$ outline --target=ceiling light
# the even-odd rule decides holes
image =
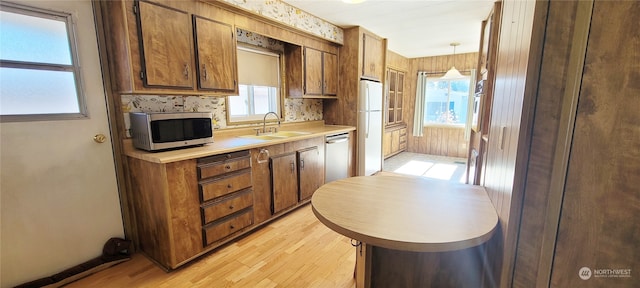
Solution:
[[[355,4],[364,2],[366,0],[341,0],[345,3],[350,4]]]
[[[453,64],[452,67],[449,71],[447,71],[445,75],[440,78],[445,80],[460,79],[465,78],[455,67]],[[461,44],[459,43],[453,42],[455,43],[451,43],[450,46],[453,46],[454,50],[453,57],[454,65],[455,63],[455,47]]]

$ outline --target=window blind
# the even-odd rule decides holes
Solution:
[[[242,85],[266,86],[273,87],[279,87],[279,55],[272,53],[262,51],[243,47],[239,47],[238,52],[238,73],[239,83]]]

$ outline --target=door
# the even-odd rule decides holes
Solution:
[[[75,120],[0,123],[0,134],[1,230],[1,260],[2,271],[0,287],[8,287],[57,273],[101,255],[104,243],[111,237],[123,237],[123,229],[105,101],[91,1],[31,1],[29,5],[35,5],[39,8],[70,12],[74,15],[78,51],[89,117]],[[103,134],[107,137],[105,143],[97,143],[92,138],[97,134]]]
[[[276,214],[284,210],[297,204],[298,200],[298,185],[297,181],[298,177],[296,166],[296,156],[295,151],[291,153],[270,157],[272,184],[272,193],[273,197],[272,206],[272,213]]]
[[[318,147],[311,147],[297,152],[298,156],[299,182],[299,200],[301,201],[310,198],[315,191],[322,185],[324,179],[322,166],[320,162]]]
[[[330,96],[336,96],[338,88],[338,56],[335,54],[324,52],[323,55],[323,74],[324,84],[323,95]]]
[[[382,127],[383,123],[382,114],[383,101],[382,96],[382,85],[378,82],[364,80],[360,82],[360,90],[358,120],[358,175],[368,176],[381,170],[382,166]]]
[[[193,19],[196,38],[195,38],[198,75],[198,89],[225,91],[232,93],[237,93],[237,68],[236,45],[233,28],[231,25],[195,16]]]
[[[322,95],[323,91],[322,86],[322,53],[321,51],[309,48],[305,48],[305,66],[305,95]]]
[[[141,56],[145,86],[152,87],[166,87],[193,88],[192,62],[192,54],[191,35],[192,31],[190,18],[188,13],[146,2],[138,1],[138,32],[141,49]]]

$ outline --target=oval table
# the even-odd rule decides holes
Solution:
[[[364,176],[348,178],[328,183],[316,190],[311,200],[313,212],[322,223],[334,231],[358,241],[356,263],[356,287],[477,287],[485,274],[483,264],[485,242],[490,239],[498,224],[498,216],[486,192],[483,187],[410,176],[385,174],[385,176]]]

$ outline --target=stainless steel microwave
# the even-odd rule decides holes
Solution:
[[[131,131],[134,147],[149,151],[154,151],[168,149],[189,147],[213,142],[212,113],[202,112],[155,113],[136,113],[130,113]]]

